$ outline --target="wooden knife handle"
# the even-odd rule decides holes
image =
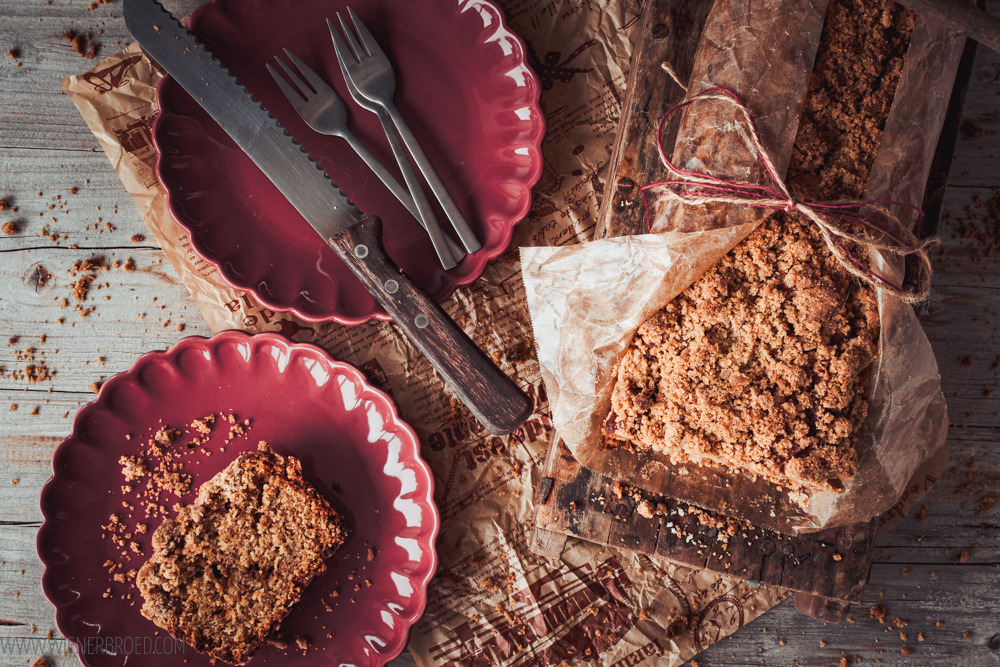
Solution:
[[[532,403],[528,396],[495,365],[483,353],[448,316],[445,312],[409,279],[387,256],[381,243],[381,222],[376,216],[366,216],[361,222],[329,239],[329,243],[402,330],[429,360],[433,366],[474,415],[492,432],[501,435],[510,433],[523,423],[531,413]]]

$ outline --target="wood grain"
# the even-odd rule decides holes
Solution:
[[[702,525],[690,505],[669,497],[646,499],[661,507],[653,517],[642,516],[637,510],[637,499],[627,493],[616,493],[619,480],[592,472],[578,463],[563,443],[557,442],[555,460],[546,465],[542,474],[552,478],[552,493],[536,504],[536,525],[541,532],[539,550],[544,549],[547,555],[559,555],[568,535],[589,541],[658,556],[693,567],[828,598],[838,598],[852,602],[860,601],[872,558],[875,529],[873,522],[794,537],[746,525],[740,526],[731,537],[723,537],[718,529]],[[828,616],[829,605],[818,599],[808,602],[803,598],[802,607]]]
[[[44,637],[53,627],[53,610],[40,591],[41,566],[33,550],[38,521],[37,494],[50,473],[49,453],[68,432],[75,408],[92,399],[89,383],[127,369],[146,349],[163,349],[185,335],[210,333],[187,294],[150,239],[137,245],[128,241],[133,234],[149,234],[105,156],[61,88],[59,79],[90,68],[59,37],[66,29],[105,30],[99,38],[108,54],[128,42],[115,1],[88,13],[84,0],[0,1],[0,196],[15,198],[22,211],[0,213],[0,223],[17,217],[25,222],[22,233],[0,238],[0,366],[10,367],[14,357],[5,340],[16,335],[44,350],[57,374],[51,383],[32,386],[0,377],[0,615],[0,640],[50,640],[51,649],[0,647],[0,667],[24,667],[44,651],[58,667],[78,666],[76,655],[62,655],[65,644]],[[780,665],[830,667],[846,657],[850,665],[912,666],[997,665],[1000,659],[996,610],[1000,600],[1000,507],[989,500],[1000,492],[1000,369],[992,368],[1000,347],[1000,252],[984,256],[981,240],[964,237],[964,226],[985,231],[996,243],[995,218],[983,204],[995,196],[1000,168],[1000,57],[980,47],[966,98],[939,230],[943,243],[935,258],[934,292],[919,314],[938,358],[952,423],[949,439],[952,466],[927,496],[923,521],[914,514],[877,540],[868,587],[844,624],[832,625],[810,620],[787,601],[696,657],[701,667]],[[134,257],[141,271],[108,275],[109,287],[95,293],[98,308],[86,320],[75,315],[77,327],[55,322],[66,313],[50,298],[36,298],[24,279],[39,261],[50,268],[59,281],[47,294],[67,294],[68,267],[91,252]],[[82,188],[56,224],[37,216],[51,196],[75,186]],[[907,641],[868,614],[870,605],[885,605],[888,617],[906,620]],[[44,222],[69,237],[59,248],[37,236]],[[100,214],[118,230],[101,234],[85,228]],[[166,4],[178,16],[192,10],[199,0],[174,1]],[[9,48],[21,49],[20,69],[2,54]],[[42,405],[38,416],[25,409],[30,396]],[[987,10],[1000,14],[1000,1],[990,0]],[[414,665],[412,658],[399,658],[392,666]],[[9,401],[21,404],[18,411],[6,410]],[[44,332],[50,343],[36,344]]]
[[[646,231],[645,210],[640,199],[639,186],[644,183],[651,165],[660,164],[655,142],[649,139],[660,116],[674,104],[684,99],[685,90],[661,71],[659,64],[668,63],[681,81],[687,81],[691,74],[702,28],[713,5],[712,0],[675,1],[649,0],[644,8],[636,36],[632,62],[639,65],[630,67],[622,117],[635,120],[619,124],[608,173],[615,176],[606,184],[595,231],[594,239],[642,233]],[[676,126],[664,133],[664,145],[671,146],[676,138]]]

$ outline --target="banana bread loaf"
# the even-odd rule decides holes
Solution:
[[[815,227],[801,217],[780,213],[773,215],[707,273],[640,327],[618,367],[610,414],[604,423],[605,446],[665,452],[674,463],[692,462],[745,469],[787,487],[801,503],[812,489],[838,490],[857,472],[857,428],[865,420],[878,342],[879,318],[874,291],[854,280],[832,255]],[[795,195],[814,201],[862,197],[899,79],[914,16],[889,0],[832,0],[789,166],[789,186]]]

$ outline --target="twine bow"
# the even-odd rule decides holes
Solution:
[[[907,302],[914,303],[926,299],[930,290],[931,264],[926,250],[938,240],[917,238],[887,207],[894,206],[915,211],[920,221],[924,215],[919,208],[902,203],[882,199],[872,200],[842,200],[830,202],[799,202],[792,196],[763,147],[755,120],[746,104],[733,92],[725,88],[713,87],[704,90],[671,108],[660,120],[656,134],[657,148],[661,159],[673,179],[649,184],[641,187],[646,208],[647,225],[651,228],[646,190],[661,188],[667,197],[692,205],[719,203],[745,205],[760,209],[800,213],[815,224],[832,253],[848,272],[871,285],[882,287]],[[750,129],[750,139],[772,185],[760,185],[730,181],[707,174],[680,169],[669,160],[662,145],[662,132],[673,115],[699,100],[720,100],[737,106]],[[874,269],[869,262],[859,258],[849,249],[852,244],[866,245],[902,258],[913,256],[918,262],[912,289],[894,282]]]

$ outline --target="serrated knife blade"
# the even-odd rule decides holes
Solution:
[[[271,115],[208,50],[156,0],[122,0],[125,25],[142,48],[180,84],[238,144],[344,262],[428,360],[473,414],[492,432],[505,435],[520,426],[532,412],[532,401],[469,339],[461,329],[386,256],[381,243],[381,224],[377,217],[363,214],[282,126]]]
[[[233,75],[185,28],[157,1],[124,2],[124,19],[127,28],[136,40],[209,114],[247,154],[321,236],[328,238],[361,220],[362,214],[313,159]]]

